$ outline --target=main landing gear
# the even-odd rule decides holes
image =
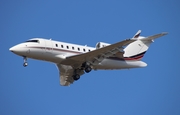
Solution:
[[[23,65],[25,68],[28,64],[27,61],[27,57],[23,57],[24,62]]]
[[[75,74],[72,76],[75,81],[76,81],[80,79],[80,75],[79,74]]]
[[[85,62],[84,62],[81,67],[81,69],[75,69],[74,74],[73,76],[72,76],[75,81],[79,80],[80,78],[80,74],[81,76],[84,72],[85,71],[87,73],[89,73],[92,69],[89,63]]]
[[[87,73],[89,73],[92,69],[89,63],[85,62],[82,64],[82,69]]]
[[[85,68],[85,72],[88,73],[93,69],[89,66]]]
[[[80,78],[81,73],[83,73],[83,70],[79,69],[75,69],[74,71],[74,75],[72,76],[75,81],[79,80]]]

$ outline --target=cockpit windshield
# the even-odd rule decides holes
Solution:
[[[27,41],[24,42],[30,42],[39,43],[39,40],[29,40]]]

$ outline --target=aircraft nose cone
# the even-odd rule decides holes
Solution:
[[[10,47],[12,48],[9,48],[9,51],[13,52],[14,51],[14,47]]]
[[[12,47],[8,50],[14,53],[19,53],[21,51],[18,45]]]
[[[18,55],[22,56],[26,55],[29,50],[26,48],[24,44],[19,44],[14,46],[10,48],[9,47],[9,51],[10,51]]]
[[[11,52],[16,52],[17,50],[16,46],[14,46],[9,49]]]
[[[8,50],[12,52],[13,52],[14,48],[12,47]]]

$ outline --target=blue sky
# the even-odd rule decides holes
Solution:
[[[146,1],[138,0],[134,1],[124,0],[93,0],[89,1],[85,0],[71,0],[67,1],[57,0],[48,1],[42,0],[27,1],[23,0],[15,1],[5,0],[1,0],[0,7],[0,35],[1,43],[0,47],[1,57],[0,64],[1,68],[0,73],[0,115],[37,115],[41,114],[48,115],[57,115],[62,114],[66,115],[73,114],[77,115],[81,114],[90,115],[94,114],[103,115],[107,115],[111,114],[118,115],[122,114],[127,115],[180,115],[180,72],[179,68],[180,62],[179,60],[180,56],[179,47],[180,17],[179,10],[180,2],[176,0],[152,0]],[[55,40],[79,44],[93,46],[100,41],[110,43],[114,43],[132,37],[140,28],[142,31],[142,35],[147,36],[163,32],[168,32],[169,34],[155,41],[150,48],[143,59],[149,65],[145,68],[126,70],[96,71],[83,75],[80,80],[69,87],[64,87],[59,85],[59,78],[58,71],[55,65],[51,63],[29,59],[28,62],[28,67],[24,68],[22,58],[10,52],[9,48],[28,39],[35,37],[51,38]]]

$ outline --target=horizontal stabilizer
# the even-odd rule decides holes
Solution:
[[[162,33],[151,36],[140,39],[142,38],[139,39],[142,41],[152,41],[157,38],[161,37],[168,34],[167,32],[162,32]]]

